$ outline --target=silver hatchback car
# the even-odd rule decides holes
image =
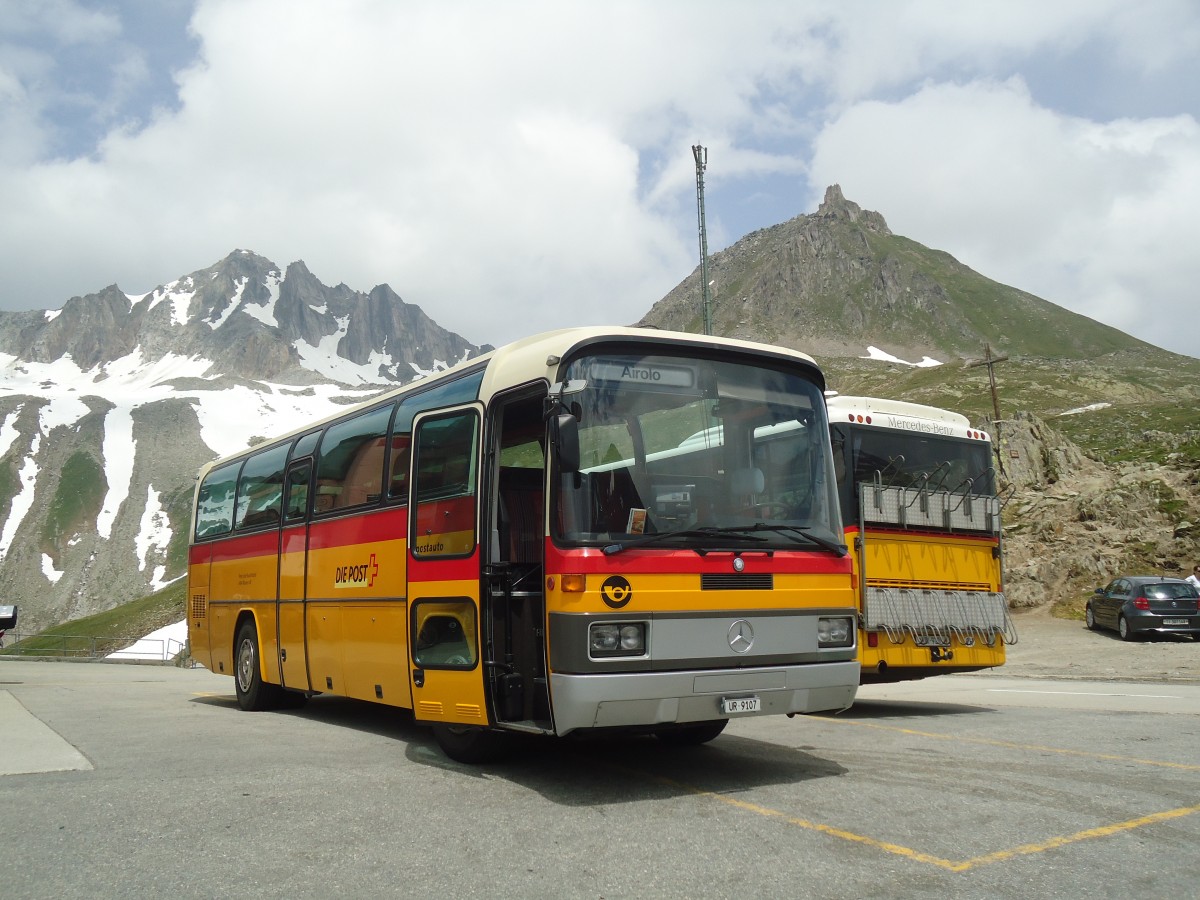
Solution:
[[[1131,641],[1150,634],[1185,634],[1200,641],[1200,593],[1194,585],[1181,579],[1153,576],[1126,576],[1116,578],[1103,588],[1096,588],[1086,607],[1085,616],[1087,627],[1094,630],[1104,627],[1115,629],[1124,640]]]

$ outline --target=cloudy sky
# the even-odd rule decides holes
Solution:
[[[982,273],[1175,351],[1200,356],[1200,7],[1194,0],[995,0],[879,0],[582,2],[437,0],[0,0],[0,309],[48,309],[116,282],[126,293],[143,293],[243,248],[283,265],[301,258],[321,281],[366,290],[382,281],[471,342],[499,344],[529,332],[568,324],[633,322],[697,266],[694,143],[707,146],[706,205],[710,253],[751,232],[815,210],[828,184],[839,183],[848,199],[883,214],[894,231],[950,253]]]

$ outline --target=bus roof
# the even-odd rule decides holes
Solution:
[[[308,422],[291,431],[205,464],[200,471],[201,478],[211,469],[282,441],[311,431],[369,408],[454,378],[457,374],[487,367],[480,389],[480,399],[486,401],[499,392],[518,385],[532,383],[540,378],[552,383],[558,378],[559,362],[586,344],[617,340],[652,344],[658,342],[694,348],[732,351],[745,350],[795,362],[809,369],[820,387],[824,388],[824,376],[814,359],[807,354],[786,348],[736,339],[637,327],[583,326],[555,330],[529,336],[459,363],[445,370],[417,379],[402,386],[383,391],[379,395],[319,420]]]
[[[834,424],[848,421],[857,424],[965,438],[989,439],[986,433],[972,427],[967,417],[961,414],[940,408],[910,402],[868,397],[834,395],[826,398],[830,422]]]

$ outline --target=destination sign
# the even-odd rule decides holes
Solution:
[[[642,363],[615,361],[596,361],[591,364],[589,371],[589,380],[675,388],[693,388],[696,383],[696,370],[690,367],[665,365],[658,363]]]

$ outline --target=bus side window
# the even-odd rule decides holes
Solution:
[[[312,463],[311,458],[293,462],[287,473],[287,491],[285,515],[285,521],[292,522],[303,519],[306,515],[308,503],[309,484],[311,476]]]
[[[388,499],[393,502],[407,503],[408,493],[408,472],[410,463],[412,428],[414,418],[418,413],[475,399],[484,373],[480,371],[403,398],[397,407],[390,431],[390,449],[388,467]]]
[[[469,555],[474,550],[476,531],[476,462],[479,421],[475,410],[459,410],[440,417],[423,420],[415,436],[414,463],[413,507],[410,511],[411,551],[416,558]]]
[[[390,465],[391,473],[389,483],[389,498],[404,501],[407,497],[411,434],[393,434],[391,441],[391,458]]]
[[[280,520],[283,485],[283,471],[290,444],[280,444],[255,454],[246,461],[239,480],[235,520],[235,527],[239,529],[278,525]]]
[[[392,411],[391,405],[368,411],[353,418],[329,426],[322,440],[317,468],[317,494],[315,508],[317,512],[334,511],[379,501],[381,496],[387,425]]]

